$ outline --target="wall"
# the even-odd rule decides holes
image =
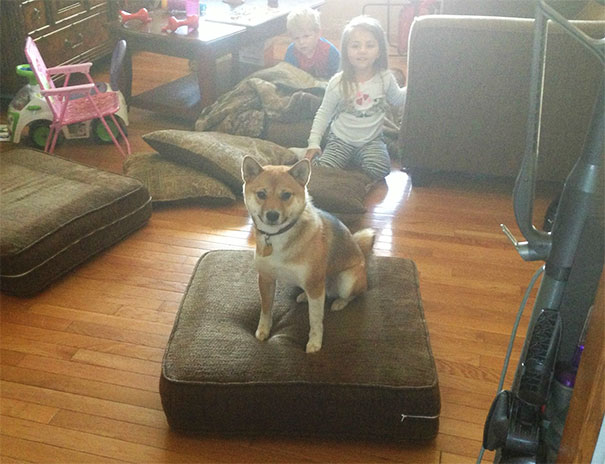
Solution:
[[[396,44],[397,29],[397,20],[401,6],[391,6],[390,11],[390,28],[388,25],[387,8],[386,6],[389,2],[377,0],[326,0],[324,5],[320,9],[321,13],[322,27],[325,36],[335,41],[335,45],[339,46],[340,36],[345,24],[353,17],[362,14],[364,5],[378,5],[376,6],[367,6],[365,13],[378,19],[382,24],[385,30],[390,29],[389,41]],[[398,5],[405,2],[405,0],[392,0],[390,5]]]

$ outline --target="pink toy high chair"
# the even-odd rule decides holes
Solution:
[[[89,72],[92,63],[85,63],[47,68],[32,37],[26,37],[25,54],[40,87],[42,96],[44,96],[50,107],[53,114],[53,119],[45,147],[47,153],[52,154],[59,134],[64,126],[97,118],[101,121],[123,158],[131,154],[131,148],[127,137],[114,115],[120,109],[118,93],[110,91],[90,93],[96,87]],[[126,148],[126,154],[105,120],[105,116],[109,116],[125,142]],[[68,86],[71,73],[83,73],[90,83],[85,84]],[[56,88],[51,76],[55,74],[65,74],[64,87]],[[73,94],[85,95],[81,98],[69,99]]]

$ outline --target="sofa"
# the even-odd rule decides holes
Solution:
[[[522,17],[533,18],[535,14],[535,2],[531,0],[441,0],[441,13],[452,15],[470,15],[493,16]],[[548,4],[565,17],[569,19],[579,19],[578,17],[591,2],[588,0],[547,0]]]
[[[461,15],[431,15],[416,18],[411,28],[408,52],[407,95],[399,138],[402,152],[402,163],[415,185],[427,184],[436,172],[461,173],[477,175],[516,177],[525,149],[526,123],[529,106],[530,70],[534,19],[491,16]],[[598,88],[603,77],[603,69],[596,57],[557,25],[551,25],[549,29],[538,172],[538,180],[562,182],[582,150]],[[605,30],[605,21],[573,21],[575,25],[593,37],[602,37]]]

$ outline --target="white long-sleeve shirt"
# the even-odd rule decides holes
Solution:
[[[348,102],[344,100],[340,84],[342,76],[342,72],[335,74],[328,83],[322,103],[315,116],[308,142],[308,148],[320,148],[320,141],[331,122],[331,130],[334,135],[353,146],[361,146],[382,134],[386,106],[387,102],[396,106],[403,105],[406,94],[406,87],[400,89],[391,71],[383,71],[375,74],[369,81],[358,84],[355,93]]]

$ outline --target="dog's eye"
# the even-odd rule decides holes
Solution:
[[[292,193],[288,192],[282,192],[280,196],[280,197],[282,201],[286,201],[290,199],[292,195]]]
[[[267,197],[267,195],[265,191],[257,191],[256,194],[257,198],[261,200],[265,200]]]

